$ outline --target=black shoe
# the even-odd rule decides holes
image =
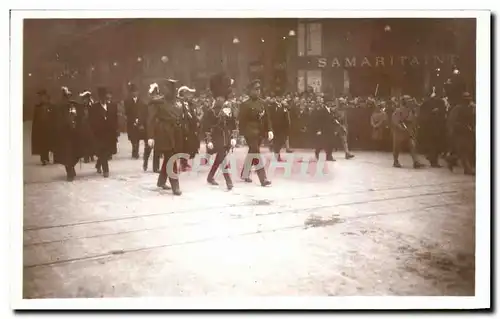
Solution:
[[[413,165],[413,168],[416,169],[422,168],[426,166],[425,165],[419,162],[415,162]]]
[[[208,183],[212,185],[216,186],[220,185],[212,178],[208,178],[207,181]]]
[[[181,189],[180,191],[179,180],[177,179],[169,178],[171,186],[172,186],[172,191],[174,195],[179,196],[182,194]]]
[[[146,172],[148,168],[148,163],[146,162],[144,163],[143,164],[143,171]]]
[[[163,189],[164,190],[171,190],[171,187],[165,184],[163,185],[157,185],[158,187]]]
[[[346,159],[350,159],[356,157],[354,155],[350,153],[346,153],[345,156]]]
[[[153,171],[155,173],[159,173],[160,172],[158,168],[154,168]]]
[[[109,172],[104,172],[103,175],[104,178],[108,178],[109,176]]]
[[[242,178],[243,181],[247,183],[252,183],[253,182],[251,178],[249,177],[245,178]]]
[[[265,187],[271,185],[271,181],[267,180],[264,180],[261,184],[262,187]]]
[[[230,183],[226,183],[226,184],[228,191],[232,190],[234,186],[233,186],[232,182]]]
[[[75,177],[71,175],[68,175],[67,177],[67,181],[70,182],[74,181],[74,179]]]
[[[327,161],[335,162],[336,160],[332,157],[327,157],[326,160]]]
[[[397,161],[393,163],[393,167],[398,168],[402,168],[402,165]]]
[[[97,172],[98,174],[102,174],[102,169],[101,168],[97,168]]]

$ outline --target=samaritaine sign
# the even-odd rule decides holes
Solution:
[[[317,67],[322,68],[330,67],[334,68],[367,67],[379,67],[402,66],[418,66],[423,65],[436,66],[445,65],[443,64],[455,65],[458,61],[458,55],[448,54],[448,55],[400,56],[362,56],[340,57],[335,57],[329,58],[321,57],[317,58]]]

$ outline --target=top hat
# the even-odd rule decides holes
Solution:
[[[231,86],[233,82],[234,84],[234,80],[233,80],[223,73],[218,73],[210,78],[209,85],[211,93],[214,98],[221,97],[227,98],[231,92]]]

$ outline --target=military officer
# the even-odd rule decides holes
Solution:
[[[186,86],[182,86],[177,91],[177,103],[179,103],[183,110],[184,146],[184,153],[190,154],[189,155],[192,160],[198,152],[200,147],[200,142],[199,133],[200,123],[196,114],[195,108],[191,100],[192,94],[197,91]],[[182,170],[185,171],[190,168],[191,168],[186,158],[182,158],[180,161]]]
[[[154,148],[155,152],[159,155],[163,155],[163,161],[157,182],[157,186],[164,189],[171,189],[166,184],[168,178],[172,188],[173,195],[181,195],[179,179],[179,172],[177,162],[175,155],[182,152],[184,149],[183,142],[184,144],[183,116],[184,112],[182,106],[176,103],[176,99],[175,80],[168,79],[150,85],[151,100],[148,112],[147,137],[149,146]],[[171,172],[167,165],[171,157],[173,161],[173,171]]]
[[[59,106],[56,110],[56,143],[54,153],[54,161],[65,166],[67,181],[73,181],[76,176],[75,166],[83,155],[81,139],[81,126],[83,115],[83,109],[82,105],[71,99],[72,93],[67,87],[63,86],[62,88],[62,100]]]
[[[250,172],[251,166],[259,164],[262,166],[256,172],[262,186],[269,186],[271,183],[267,178],[260,152],[260,146],[262,141],[266,136],[271,142],[274,137],[271,120],[264,104],[260,98],[261,90],[261,84],[259,80],[254,80],[248,85],[249,95],[249,99],[245,101],[240,105],[239,118],[239,130],[243,135],[249,148],[241,174],[242,179],[246,182],[251,183]]]
[[[227,98],[231,92],[231,88],[232,80],[224,74],[221,73],[213,76],[210,80],[210,87],[214,100],[211,108],[207,110],[205,122],[205,131],[208,149],[213,151],[216,155],[214,162],[210,170],[207,178],[207,182],[212,185],[219,185],[215,180],[215,175],[221,164],[225,164],[223,170],[223,176],[226,182],[226,186],[229,191],[233,188],[233,184],[229,170],[229,163],[224,162],[231,148],[235,147],[238,134],[236,123],[236,118],[232,109],[227,100]]]
[[[424,166],[418,160],[416,148],[416,135],[417,121],[416,110],[413,109],[411,104],[412,98],[406,95],[404,95],[398,108],[396,108],[392,116],[392,125],[393,147],[393,167],[400,168],[402,167],[399,161],[399,156],[401,144],[408,141],[413,162],[413,167],[417,169]]]
[[[355,156],[349,151],[348,142],[348,132],[347,109],[347,100],[344,98],[339,98],[338,103],[339,101],[339,106],[335,110],[335,115],[337,119],[336,123],[338,122],[336,129],[344,150],[346,159],[350,159]]]

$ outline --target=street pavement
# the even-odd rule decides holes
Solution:
[[[156,173],[142,171],[142,160],[130,159],[131,148],[125,134],[120,137],[119,152],[110,163],[110,177],[106,179],[96,173],[93,164],[77,164],[77,180],[67,183],[62,165],[41,166],[38,157],[30,156],[29,127],[25,127],[24,141],[23,294],[25,298],[181,296],[287,296],[406,295],[474,295],[475,253],[475,179],[458,171],[453,173],[444,168],[412,169],[409,154],[401,155],[402,169],[392,168],[392,153],[355,152],[355,159],[345,160],[341,152],[334,153],[337,162],[327,163],[328,179],[313,176],[273,174],[271,187],[261,188],[255,175],[253,184],[247,184],[234,177],[236,187],[230,192],[226,190],[222,176],[217,176],[221,186],[210,186],[205,182],[208,167],[203,165],[199,174],[181,174],[182,197],[156,188]],[[246,148],[237,148],[233,154],[239,161],[243,159]],[[297,150],[293,155],[314,156],[311,150]],[[268,150],[262,149],[266,157],[271,158]]]

